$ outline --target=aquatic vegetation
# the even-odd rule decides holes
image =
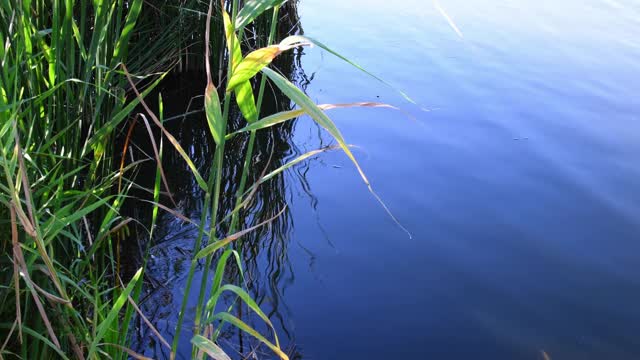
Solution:
[[[220,359],[229,358],[215,342],[228,324],[255,338],[282,359],[288,359],[269,318],[241,284],[223,283],[230,264],[243,278],[241,248],[232,246],[246,235],[270,223],[287,210],[280,208],[275,216],[243,229],[243,213],[261,185],[308,158],[330,149],[341,149],[349,158],[373,194],[369,181],[339,130],[324,111],[329,109],[355,106],[376,107],[388,105],[373,103],[317,105],[288,79],[269,67],[278,55],[302,46],[318,46],[361,68],[317,41],[297,34],[276,42],[282,0],[210,1],[205,15],[197,2],[176,6],[166,2],[86,0],[28,0],[0,2],[0,164],[3,179],[0,185],[0,243],[6,255],[0,259],[2,292],[0,310],[1,357],[142,358],[129,348],[132,318],[139,317],[173,356],[179,352],[180,333],[186,330],[184,317],[192,287],[199,286],[193,324],[188,325],[194,357],[202,358],[205,354]],[[123,217],[119,211],[135,186],[136,167],[146,162],[155,162],[156,169],[153,189],[146,189],[153,197],[148,239],[152,238],[159,211],[165,211],[198,228],[182,304],[172,343],[165,340],[138,308],[149,248],[142,250],[142,265],[122,280],[122,246],[137,219]],[[215,145],[215,156],[208,175],[201,174],[193,159],[164,125],[163,97],[158,96],[157,109],[150,108],[148,97],[170,70],[181,70],[193,62],[194,50],[185,44],[201,23],[198,18],[205,17],[203,52],[207,84],[203,94],[207,125]],[[307,114],[336,140],[337,146],[308,152],[268,172],[250,174],[257,132]],[[161,160],[169,146],[181,156],[204,195],[201,221],[195,222],[177,211]],[[220,211],[225,148],[227,140],[247,132],[249,138],[232,211]],[[267,80],[299,107],[261,118]],[[129,141],[136,124],[145,125],[153,150],[148,158],[127,162]],[[231,307],[243,304],[271,331],[266,336],[236,316],[219,301],[225,294],[234,297]],[[246,122],[238,131],[229,130],[231,107],[237,107]],[[268,32],[267,42],[247,41],[247,28]],[[200,284],[194,284],[195,268],[204,265]],[[249,178],[258,178],[254,184],[247,184]],[[160,141],[155,140],[158,129],[161,133]],[[164,198],[173,206],[162,205]],[[218,66],[218,79],[213,75]]]

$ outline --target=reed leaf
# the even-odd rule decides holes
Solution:
[[[216,144],[220,144],[223,139],[225,132],[225,123],[222,114],[220,102],[217,91],[213,83],[209,82],[205,91],[205,105],[206,117],[211,134]]]
[[[252,87],[248,78],[234,86],[236,89],[236,102],[242,113],[244,118],[249,122],[255,122],[258,118],[258,114]],[[239,40],[235,32],[235,28],[227,12],[223,10],[223,20],[228,50],[232,56],[231,73],[227,75],[232,78],[237,68],[243,59]]]
[[[279,45],[270,46],[256,50],[247,55],[238,65],[235,69],[232,77],[231,77],[227,86],[227,91],[231,91],[238,86],[254,77],[260,70],[271,63],[273,59],[283,52],[296,47],[311,45],[303,36],[289,36],[282,41]]]
[[[227,135],[227,139],[239,134],[240,133],[254,131],[271,127],[278,124],[294,119],[306,114],[306,111],[302,109],[295,109],[277,113],[266,117],[248,125],[232,133]],[[369,102],[357,102],[359,103],[341,104],[328,104],[316,105],[323,111],[341,108],[362,107],[372,107],[387,108],[399,110],[399,109],[391,105],[381,103]]]
[[[257,109],[255,104],[255,100],[251,84],[248,80],[243,82],[235,88],[236,96],[236,101],[245,119],[250,123],[252,123],[258,120],[258,114]]]
[[[280,6],[288,0],[247,0],[244,6],[239,12],[236,19],[236,28],[241,29],[253,22],[257,17],[267,10],[276,6]]]
[[[258,332],[254,329],[239,319],[232,315],[226,312],[222,312],[215,315],[214,319],[223,321],[227,322],[231,324],[237,328],[249,334],[264,344],[277,354],[282,360],[289,360],[289,357],[282,351],[280,347],[275,345],[268,340]]]
[[[270,46],[268,47],[259,49],[254,51],[249,54],[242,60],[234,71],[233,76],[231,77],[227,86],[227,92],[231,91],[241,84],[245,83],[252,78],[264,67],[271,63],[276,56],[281,53],[279,46]]]
[[[307,41],[319,47],[342,60],[380,82],[389,87],[398,93],[406,100],[415,105],[417,105],[417,102],[411,98],[408,94],[403,91],[398,89],[388,82],[380,77],[370,72],[355,62],[349,59],[325,45],[325,44],[313,38],[307,36],[303,36]]]
[[[129,39],[131,36],[142,7],[143,1],[141,0],[135,0],[129,3],[129,12],[128,12],[124,27],[115,47],[112,57],[113,61],[119,61],[122,57],[126,55],[127,48],[129,43]]]
[[[341,133],[330,118],[306,95],[292,83],[281,75],[266,67],[261,70],[278,88],[315,120],[318,124],[326,129],[336,140],[343,151],[351,160],[356,167],[361,177],[367,186],[370,186],[370,182],[354,156],[347,145]]]
[[[220,295],[224,292],[227,291],[234,293],[237,296],[252,310],[270,327],[274,334],[274,337],[277,347],[280,347],[278,338],[274,327],[267,315],[261,310],[259,306],[251,297],[246,291],[239,287],[231,284],[227,284],[218,289],[218,291],[212,295],[212,300],[210,304],[207,305],[214,308]]]
[[[201,351],[205,353],[213,359],[216,360],[232,360],[220,347],[218,347],[215,343],[208,339],[200,335],[197,335],[192,338],[191,342]]]
[[[143,269],[139,269],[114,303],[111,309],[107,315],[104,321],[101,322],[97,329],[97,332],[90,345],[87,357],[91,359],[98,349],[98,346],[107,333],[112,327],[113,322],[116,320],[120,311],[126,302],[130,294],[134,288],[141,275]]]

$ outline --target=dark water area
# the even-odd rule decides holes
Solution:
[[[440,6],[456,24],[463,37],[458,36],[432,1],[408,0],[400,5],[382,0],[302,0],[298,10],[306,34],[323,41],[413,96],[421,107],[406,102],[397,93],[317,48],[303,50],[287,70],[317,103],[379,101],[392,104],[411,114],[385,109],[334,109],[329,114],[343,133],[379,195],[413,237],[398,228],[364,186],[350,161],[341,152],[327,152],[299,165],[261,189],[246,223],[272,216],[286,205],[286,214],[272,226],[252,235],[243,245],[250,291],[277,327],[283,346],[296,359],[543,359],[545,355],[552,359],[638,359],[640,354],[640,102],[640,3],[631,0],[499,1],[440,0]],[[196,230],[165,213],[157,226],[150,268],[153,281],[142,307],[163,334],[170,336],[176,321]],[[330,144],[332,139],[305,116],[283,128],[260,135],[253,170],[258,176],[274,148],[271,167],[279,166],[305,152]],[[169,121],[168,128],[186,145],[205,175],[214,155],[202,114]],[[164,161],[181,213],[195,220],[201,216],[202,195],[179,157],[168,154]],[[191,97],[201,94],[204,85],[187,77],[170,82],[163,93],[167,117],[184,112]],[[232,141],[226,156],[238,164],[227,169],[228,190],[241,165],[245,138]],[[248,341],[231,332],[220,341],[231,354],[250,352]],[[144,332],[137,341],[139,351],[161,358],[168,355]],[[291,106],[277,96],[267,102],[271,113]],[[189,358],[189,335],[183,336],[181,357]],[[262,359],[274,356],[261,349]]]

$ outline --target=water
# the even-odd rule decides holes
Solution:
[[[640,60],[640,3],[634,0],[494,1],[440,0],[440,4],[462,33],[461,39],[431,1],[409,0],[398,3],[380,0],[304,0],[299,4],[303,32],[328,44],[411,95],[421,106],[406,103],[397,93],[317,48],[305,49],[300,61],[308,94],[319,103],[378,101],[394,104],[412,115],[386,109],[333,110],[330,114],[347,139],[377,192],[413,236],[412,240],[395,225],[371,195],[344,154],[330,151],[284,175],[276,202],[288,204],[287,220],[256,247],[254,294],[271,317],[290,352],[303,359],[542,359],[546,355],[553,359],[637,359],[640,355],[640,174]],[[331,142],[308,118],[299,119],[284,142],[282,161]],[[172,263],[167,279],[173,279],[173,302],[164,303],[168,330],[177,309],[186,266]],[[186,236],[183,228],[163,222],[169,259]],[[222,344],[237,350],[239,339],[228,336]]]

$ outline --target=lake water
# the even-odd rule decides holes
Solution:
[[[278,329],[284,345],[296,359],[580,359],[636,359],[640,357],[640,73],[640,2],[633,0],[499,0],[439,0],[439,7],[427,0],[386,1],[382,0],[302,0],[299,7],[304,34],[319,39],[411,95],[420,106],[407,102],[394,91],[318,48],[304,50],[297,73],[310,97],[318,103],[386,102],[404,109],[334,109],[329,114],[342,131],[377,192],[413,238],[409,238],[391,219],[366,189],[350,161],[341,152],[326,152],[289,172],[280,180],[284,191],[277,199],[289,205],[284,231],[271,231],[257,252],[252,290]],[[290,130],[285,160],[332,142],[307,118],[300,118]],[[180,301],[186,266],[171,263],[172,300],[148,306],[166,313],[158,328],[170,331]],[[186,235],[168,220],[163,225],[169,250]],[[239,341],[229,336],[222,344],[236,350]],[[462,37],[450,26],[442,11],[457,25]]]

